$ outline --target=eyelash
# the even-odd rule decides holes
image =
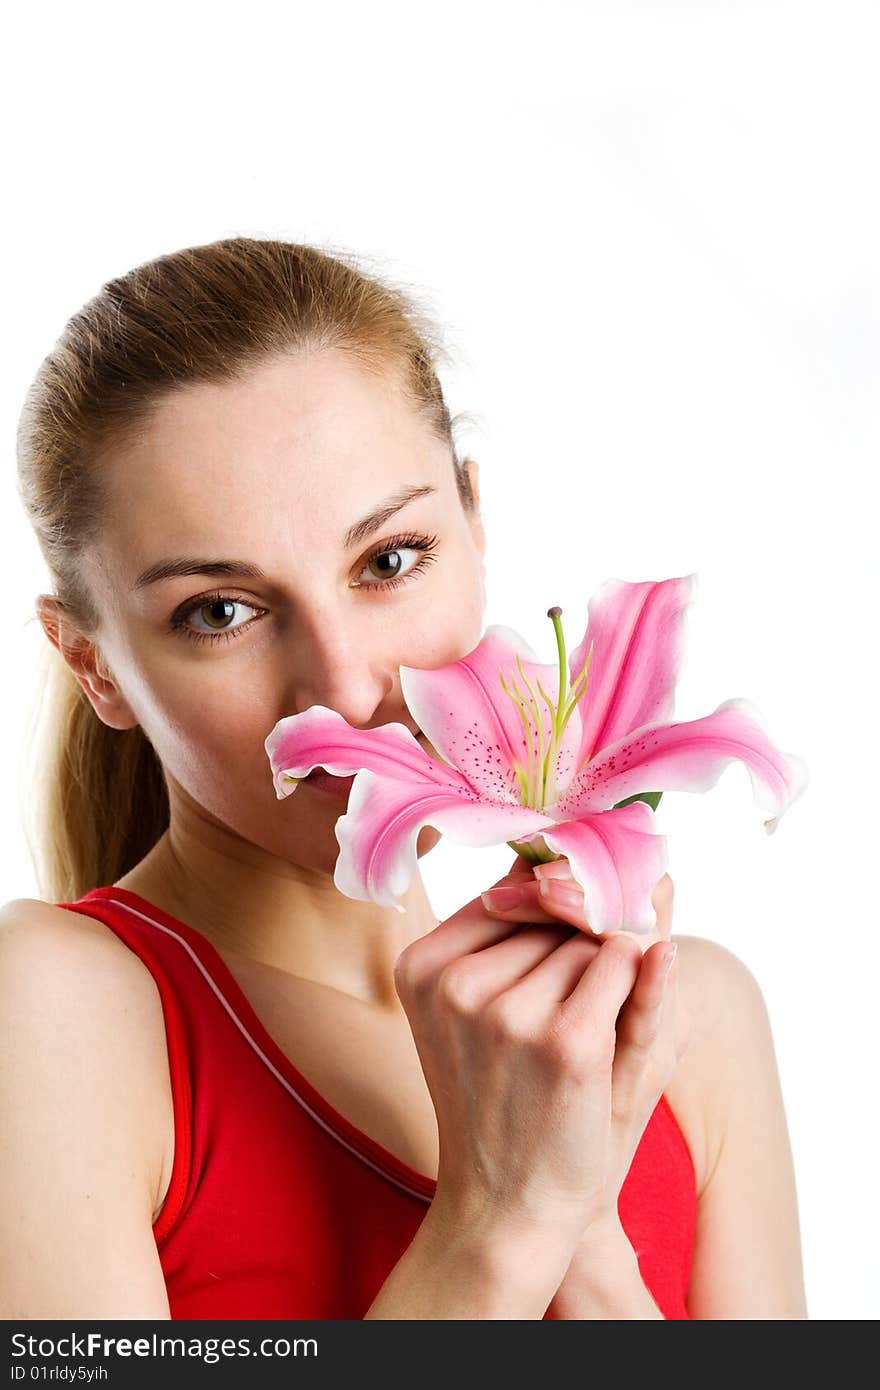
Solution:
[[[366,556],[361,565],[361,570],[378,557],[403,549],[413,549],[421,552],[421,559],[403,575],[356,587],[386,591],[403,585],[424,571],[436,559],[436,535],[430,537],[409,534],[396,537],[383,543]],[[256,617],[238,627],[211,633],[199,632],[187,625],[186,620],[192,613],[205,606],[223,601],[256,607],[247,601],[229,593],[216,591],[189,602],[174,614],[171,620],[172,629],[197,642],[214,642],[219,639],[231,640],[250,628]]]

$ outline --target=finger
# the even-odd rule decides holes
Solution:
[[[643,1087],[646,1062],[658,1048],[665,1030],[674,1028],[676,1003],[672,975],[676,968],[669,944],[665,941],[654,944],[644,957],[637,981],[619,1016],[617,1024],[617,1040],[612,1071],[613,1086],[618,1098],[626,1107]]]
[[[537,879],[557,879],[563,881],[573,878],[569,860],[565,855],[556,860],[535,865],[532,871]]]
[[[653,890],[651,900],[657,915],[656,925],[655,929],[662,940],[670,941],[671,933],[674,899],[674,884],[670,876],[667,872],[658,881]]]
[[[622,1048],[630,1048],[637,1054],[646,1052],[653,1044],[660,1029],[663,1013],[670,990],[669,970],[672,966],[669,943],[654,943],[645,954],[634,989],[622,1008],[617,1025],[618,1044]]]
[[[511,921],[545,922],[558,919],[576,927],[595,940],[604,940],[613,933],[596,933],[586,913],[583,891],[574,879],[552,878],[537,882],[500,886],[484,893],[482,899],[487,912],[493,916]],[[664,906],[658,913],[658,924],[648,932],[629,932],[625,928],[614,934],[626,934],[634,940],[643,954],[661,937],[668,939],[671,932],[671,911]]]
[[[500,917],[497,913],[490,914],[479,896],[467,904],[432,930],[408,945],[394,961],[395,976],[399,968],[422,979],[435,975],[453,960],[503,940],[513,933],[518,921],[547,925],[559,925],[559,918],[536,908],[534,914],[521,914],[519,918]],[[516,875],[535,891],[536,887],[529,864],[518,855],[509,873],[497,881],[493,888],[511,887],[510,877]]]
[[[456,1002],[468,1009],[479,1013],[500,995],[516,987],[524,979],[531,979],[536,966],[559,953],[563,946],[586,938],[559,923],[546,927],[523,927],[503,941],[462,957],[446,966],[443,972],[445,988],[452,991]],[[581,971],[587,962],[582,959]]]
[[[642,960],[641,950],[631,937],[623,933],[617,933],[603,940],[595,956],[568,997],[559,1007],[566,1028],[588,1032],[593,1036],[600,1035],[606,1038],[614,1030],[617,1018],[637,979]]]
[[[670,875],[666,872],[657,882],[652,893],[651,901],[658,915],[657,927],[661,936],[668,940],[671,923],[674,892],[674,885]],[[579,886],[572,873],[569,860],[564,856],[550,862],[537,864],[533,868],[533,876],[540,882],[565,884]]]
[[[557,880],[564,882],[574,879],[569,860],[565,855],[555,860],[534,865],[531,871],[537,880]],[[667,872],[655,884],[651,900],[657,910],[671,910],[674,891],[673,881]]]
[[[570,862],[566,856],[561,856],[555,860],[536,864],[531,868],[531,872],[537,881],[568,883],[576,883],[571,868]],[[664,923],[671,920],[674,892],[673,881],[668,873],[664,873],[655,886],[652,895],[652,903],[659,915],[662,915]],[[515,865],[517,881],[527,879],[529,866],[518,855],[519,864],[525,867],[525,874]],[[514,879],[513,869],[509,877]],[[667,940],[669,934],[663,933]]]
[[[584,893],[574,881],[544,880],[537,882],[533,880],[513,885],[499,886],[482,894],[482,900],[489,914],[517,922],[539,922],[562,921],[596,938],[584,911]]]
[[[411,978],[427,978],[434,975],[455,959],[503,940],[517,930],[517,924],[488,914],[478,896],[429,932],[410,943],[403,949],[394,962],[395,978],[400,971]]]
[[[515,1014],[537,1026],[545,1026],[560,1004],[567,999],[601,948],[602,942],[579,932],[570,936],[549,952],[513,985],[503,992]]]
[[[526,872],[511,873],[495,887],[480,895],[487,914],[511,921],[542,923],[560,919],[586,933],[594,939],[605,939],[595,932],[584,910],[584,892],[571,873],[569,861],[563,857],[558,860],[533,866],[532,870],[522,861]],[[630,933],[644,955],[655,941],[671,939],[674,886],[670,875],[664,874],[655,885],[651,900],[656,912],[656,922],[650,932]]]
[[[680,961],[677,953],[668,974],[665,989],[665,1007],[671,1016],[671,1025],[676,1059],[680,1060],[689,1046],[693,1031],[694,1020],[691,1012],[684,1002],[680,981]]]

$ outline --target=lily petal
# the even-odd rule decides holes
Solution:
[[[553,851],[568,858],[572,874],[584,891],[584,911],[590,926],[598,936],[623,930],[648,933],[656,927],[656,911],[651,899],[654,888],[667,869],[666,837],[656,832],[654,812],[644,803],[634,803],[627,807],[587,815],[577,820],[566,821],[542,832],[544,839]]]
[[[805,763],[794,755],[781,753],[771,742],[760,711],[745,699],[730,699],[704,718],[665,725],[645,725],[605,748],[577,776],[549,813],[575,821],[589,812],[602,811],[637,792],[646,790],[703,792],[713,787],[730,761],[737,758],[746,764],[756,804],[770,817],[763,823],[771,834],[779,818],[804,791],[810,778]]]
[[[301,714],[286,717],[278,721],[266,739],[264,745],[271,764],[276,795],[279,801],[296,790],[297,782],[285,779],[304,777],[316,767],[322,767],[331,775],[346,776],[364,769],[394,777],[431,782],[448,785],[448,769],[427,754],[410,731],[402,723],[394,722],[370,729],[359,729],[350,725],[337,711],[315,704]]]
[[[444,760],[462,772],[476,792],[491,803],[519,806],[520,797],[513,764],[528,765],[528,743],[518,706],[503,690],[500,678],[502,673],[509,689],[516,685],[528,700],[516,657],[537,697],[544,733],[544,750],[549,747],[553,719],[538,691],[538,681],[554,704],[559,700],[559,665],[541,664],[527,642],[513,630],[501,625],[491,625],[473,651],[458,661],[431,670],[400,665],[401,690],[406,704],[415,721]],[[562,737],[557,760],[557,786],[566,785],[578,764],[578,752],[582,744],[580,706],[574,709]],[[533,747],[537,748],[536,725],[532,724]]]
[[[685,577],[634,583],[609,578],[595,593],[588,603],[588,625],[582,642],[570,657],[571,680],[575,682],[593,645],[587,692],[582,703],[582,742],[576,765],[645,724],[669,722],[674,711],[674,692],[683,658],[685,635],[683,617],[696,592],[697,574],[693,573]]]
[[[554,822],[538,811],[520,806],[499,805],[483,801],[454,769],[448,769],[448,785],[427,786],[424,781],[379,776],[369,771],[358,772],[349,795],[347,812],[336,821],[335,832],[340,848],[334,873],[336,888],[349,897],[406,910],[395,900],[407,891],[418,868],[416,847],[419,830],[428,823],[455,842],[477,847],[499,844],[516,837],[526,838]]]

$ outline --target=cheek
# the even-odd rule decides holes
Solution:
[[[199,801],[216,800],[218,788],[237,789],[239,795],[245,782],[257,788],[264,776],[272,801],[276,800],[272,786],[270,765],[263,744],[272,723],[258,714],[266,703],[248,696],[240,689],[213,692],[209,689],[202,691],[197,702],[155,708],[155,736],[147,729],[148,735],[166,769]]]
[[[430,621],[407,633],[405,648],[406,655],[400,657],[401,663],[418,667],[435,668],[461,659],[475,649],[483,635],[484,603],[479,573],[476,568],[445,592],[441,602],[434,598],[431,609]]]

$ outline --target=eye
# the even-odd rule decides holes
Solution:
[[[376,547],[363,563],[361,574],[379,561],[383,562],[380,568],[380,574],[365,582],[358,582],[353,587],[389,590],[405,583],[423,571],[435,558],[437,536],[406,535],[393,538]],[[400,561],[390,566],[384,562],[396,559],[405,549],[420,554],[420,559],[405,570],[401,570]]]
[[[197,642],[231,641],[247,631],[258,618],[253,618],[234,627],[223,626],[224,621],[234,615],[221,611],[238,606],[249,608],[258,615],[267,612],[232,594],[217,591],[188,601],[171,617],[170,624],[172,629]],[[388,592],[413,581],[435,560],[437,536],[425,536],[410,534],[392,538],[375,547],[362,563],[361,575],[378,561],[392,560],[403,551],[410,550],[418,554],[420,558],[407,569],[401,570],[399,562],[389,566],[382,563],[378,577],[374,572],[371,579],[356,581],[352,587],[367,591]],[[194,628],[189,621],[191,615],[200,615],[206,611],[212,610],[205,629]]]
[[[254,618],[234,628],[215,627],[211,629],[210,622],[223,623],[224,615],[215,611],[211,615],[208,630],[195,629],[189,625],[188,620],[191,614],[200,614],[205,610],[213,610],[233,608],[238,606],[251,608],[255,612],[263,611],[231,595],[218,592],[191,601],[175,613],[171,620],[171,628],[196,641],[211,641],[220,638],[228,640],[238,637],[243,630],[249,627]]]

